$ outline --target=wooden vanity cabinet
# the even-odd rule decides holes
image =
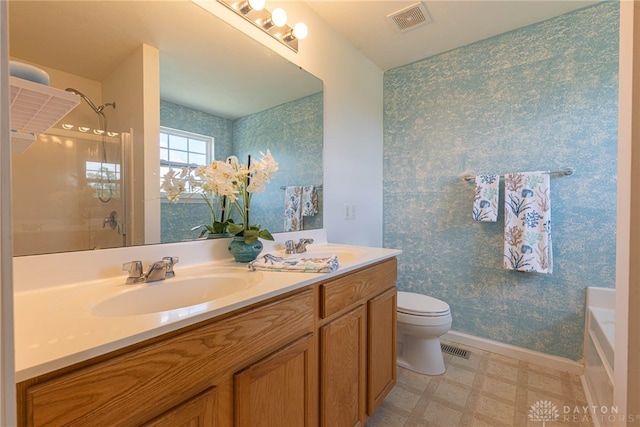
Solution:
[[[307,338],[314,333],[314,298],[311,288],[220,319],[214,319],[118,352],[111,357],[104,357],[17,384],[19,426],[170,426],[210,426],[227,427],[233,425],[234,410],[269,411],[271,404],[283,404],[272,390],[262,388],[258,377],[264,367],[272,370],[269,378],[279,378],[278,386],[292,391],[306,389],[306,399],[311,399],[317,386],[315,345]],[[248,368],[251,373],[249,402],[234,402],[234,398],[244,399],[246,387],[241,379],[238,394],[234,394],[234,377],[242,378]],[[315,416],[314,408],[298,407],[297,411],[306,411]],[[311,405],[305,399],[301,405]],[[306,360],[301,364],[299,355]]]
[[[144,423],[142,427],[215,427],[216,390],[214,386],[199,395],[171,409],[147,423]]]
[[[316,369],[313,333],[309,334],[282,348],[266,358],[251,365],[234,376],[235,408],[235,427],[315,426],[317,415],[315,407],[317,383],[314,376],[314,369]]]
[[[334,319],[320,328],[320,365],[320,383],[321,387],[320,396],[321,426],[326,427],[353,426],[363,426],[365,419],[366,367],[366,339],[365,308],[362,304],[354,309]]]
[[[320,377],[320,426],[325,427],[341,427],[364,426],[367,417],[372,414],[396,383],[396,293],[397,260],[393,258],[319,285]]]
[[[231,427],[361,426],[396,383],[395,347],[396,343],[396,259],[392,258],[236,311],[63,369],[21,382],[17,386],[19,427],[62,426]]]
[[[367,385],[367,415],[371,416],[396,384],[397,364],[396,344],[397,290],[394,285],[393,287],[373,298],[368,301],[367,318]]]

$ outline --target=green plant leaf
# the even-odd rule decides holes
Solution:
[[[238,224],[230,223],[228,226],[228,228],[229,232],[235,235],[243,235],[244,227],[243,224]]]
[[[262,229],[259,233],[259,237],[265,240],[269,240],[273,242],[274,238],[270,232],[266,229]]]
[[[245,243],[250,244],[251,244],[257,241],[259,236],[259,231],[254,229],[244,230],[244,239]]]

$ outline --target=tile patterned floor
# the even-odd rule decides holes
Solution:
[[[398,381],[396,386],[366,423],[366,427],[564,427],[592,427],[590,416],[574,414],[575,408],[588,405],[578,376],[461,345],[452,344],[471,351],[469,359],[445,354],[446,374],[439,376],[426,376],[398,367]]]

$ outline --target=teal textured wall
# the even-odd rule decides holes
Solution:
[[[254,114],[237,119],[233,122],[234,136],[234,151],[242,162],[246,163],[247,155],[251,154],[252,158],[260,158],[260,152],[265,152],[268,148],[279,165],[279,170],[267,186],[264,192],[253,196],[251,222],[260,224],[271,231],[282,232],[284,225],[284,193],[281,186],[304,185],[320,185],[323,181],[323,93],[318,93]],[[316,229],[322,227],[322,209],[323,191],[318,191],[319,213],[315,216],[303,218],[304,229]]]
[[[585,291],[586,286],[614,287],[615,282],[618,62],[619,11],[617,2],[607,2],[529,26],[386,72],[384,82],[384,246],[403,249],[399,262],[398,288],[435,296],[448,302],[453,312],[453,330],[576,360],[582,356]],[[552,233],[554,258],[554,274],[518,273],[502,269],[503,251],[504,201],[502,192],[498,223],[474,223],[471,218],[474,186],[460,179],[465,172],[494,173],[561,169],[567,166],[575,168],[574,176],[551,178]]]
[[[249,153],[255,159],[260,158],[260,153],[269,149],[281,168],[264,192],[253,196],[251,221],[258,223],[272,232],[282,232],[284,223],[284,191],[279,187],[290,185],[321,185],[323,177],[323,160],[322,156],[323,134],[323,94],[319,93],[231,121],[165,101],[161,101],[161,125],[215,137],[215,159],[222,160],[232,154],[237,155],[242,163],[246,163]],[[199,231],[189,231],[193,226],[210,222],[209,209],[195,197],[190,204],[162,202],[161,207],[161,242],[172,242],[197,238]],[[319,194],[319,214],[304,218],[304,229],[322,228],[322,190]]]

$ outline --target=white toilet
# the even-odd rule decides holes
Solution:
[[[449,305],[443,301],[426,295],[408,292],[398,292],[397,301],[397,326],[398,352],[397,361],[398,365],[416,372],[428,375],[439,375],[445,373],[445,367],[439,337],[450,330],[452,323],[452,319]]]

